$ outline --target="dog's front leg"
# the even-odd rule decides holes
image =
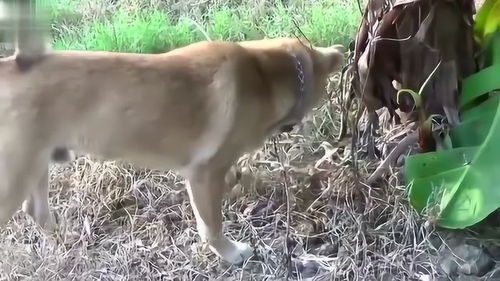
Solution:
[[[211,250],[225,261],[235,264],[240,264],[254,253],[252,247],[245,243],[233,241],[224,236],[222,226],[222,212],[221,212],[223,196],[226,189],[225,176],[228,169],[215,169],[207,165],[203,165],[192,171],[188,176],[189,181],[187,187],[197,224],[197,228],[202,241],[208,243]]]

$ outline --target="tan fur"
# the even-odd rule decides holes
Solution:
[[[0,179],[0,223],[4,224],[24,200],[31,196],[25,208],[43,224],[48,215],[46,183],[47,167],[55,148],[66,147],[110,159],[122,160],[148,168],[177,170],[188,179],[188,189],[201,238],[208,243],[213,251],[229,262],[238,263],[250,256],[253,251],[248,245],[230,240],[222,234],[221,203],[226,183],[224,177],[234,161],[244,153],[258,148],[268,136],[280,130],[281,126],[299,123],[303,116],[289,115],[298,100],[298,75],[294,57],[298,57],[308,72],[304,98],[308,111],[324,94],[328,75],[339,67],[343,56],[339,47],[311,49],[296,39],[272,39],[237,43],[217,42],[199,42],[164,54],[152,55],[103,52],[54,52],[44,55],[27,69],[20,68],[14,57],[0,60]]]

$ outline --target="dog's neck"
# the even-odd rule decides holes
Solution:
[[[287,117],[292,117],[292,118],[296,116],[303,117],[307,107],[307,102],[309,94],[307,91],[309,86],[308,84],[310,77],[308,77],[310,73],[306,71],[306,62],[300,54],[291,54],[294,62],[297,77],[296,100],[295,104],[290,111]]]
[[[277,129],[281,132],[288,132],[292,130],[295,124],[299,123],[302,119],[307,111],[310,100],[310,94],[308,91],[312,88],[310,87],[312,71],[310,63],[299,53],[291,53],[290,55],[293,61],[295,67],[296,83],[292,90],[295,92],[295,101],[293,105],[286,115],[272,126],[272,130]]]
[[[296,96],[294,105],[284,119],[285,122],[291,120],[295,120],[297,123],[301,121],[305,114],[307,110],[309,101],[311,97],[309,92],[311,88],[310,86],[311,80],[312,70],[310,65],[307,60],[301,53],[291,54],[295,66],[296,78],[295,96]]]

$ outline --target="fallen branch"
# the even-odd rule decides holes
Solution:
[[[415,131],[403,138],[382,162],[377,168],[370,176],[367,181],[367,184],[370,185],[376,181],[383,176],[390,164],[396,161],[398,157],[406,151],[411,145],[415,144],[418,140],[418,135],[419,137],[418,131]]]

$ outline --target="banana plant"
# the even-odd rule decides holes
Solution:
[[[485,66],[478,72],[466,78],[462,83],[462,89],[460,99],[460,110],[461,120],[460,124],[451,129],[449,133],[452,147],[445,150],[414,155],[408,158],[405,165],[405,176],[409,186],[409,194],[410,202],[419,212],[426,212],[434,218],[438,226],[449,228],[464,228],[477,223],[500,207],[500,23],[500,0],[487,0],[477,15],[474,29],[476,40],[483,46]]]
[[[398,90],[397,95],[397,102],[399,103],[400,98],[402,94],[406,94],[410,95],[414,102],[414,109],[418,115],[417,123],[418,121],[419,141],[419,146],[420,152],[426,152],[429,146],[427,143],[429,138],[432,138],[432,124],[434,115],[427,116],[426,112],[422,105],[422,100],[421,96],[425,88],[431,79],[438,69],[441,64],[441,60],[437,65],[421,86],[418,93],[411,89],[402,89]]]

